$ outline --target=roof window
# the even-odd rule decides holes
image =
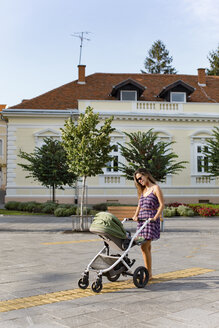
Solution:
[[[170,92],[170,102],[181,103],[185,103],[186,101],[186,93],[184,92]]]
[[[125,101],[137,101],[137,91],[131,90],[121,90],[120,93],[120,100]]]

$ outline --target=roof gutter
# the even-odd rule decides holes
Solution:
[[[32,116],[36,117],[40,116],[40,117],[44,116],[60,117],[67,117],[78,116],[79,114],[78,109],[55,110],[53,109],[15,109],[11,108],[13,109],[6,109],[2,110],[2,113],[3,117],[11,117],[18,116],[16,117],[28,116]]]

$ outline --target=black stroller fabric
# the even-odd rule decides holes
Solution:
[[[118,238],[121,239],[126,239],[126,232],[122,224],[118,218],[112,214],[108,212],[100,212],[96,214],[90,227],[90,231],[93,233],[105,233]]]

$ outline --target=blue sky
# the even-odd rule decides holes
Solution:
[[[219,0],[213,0],[123,0],[4,0],[0,0],[0,103],[10,106],[19,103],[24,99],[32,98],[69,82],[77,79],[77,67],[79,59],[80,40],[71,36],[74,32],[89,31],[90,41],[84,41],[82,57],[82,64],[86,65],[86,75],[97,72],[116,73],[139,73],[143,66],[144,60],[153,42],[159,39],[163,41],[173,59],[173,65],[180,74],[197,74],[197,67],[209,67],[209,62],[207,58],[209,51],[216,49],[219,42]]]

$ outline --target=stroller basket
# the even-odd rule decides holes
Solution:
[[[93,262],[91,266],[92,269],[95,270],[102,270],[106,269],[112,265],[117,261],[120,256],[115,256],[111,255],[111,256],[103,254],[99,254]]]

